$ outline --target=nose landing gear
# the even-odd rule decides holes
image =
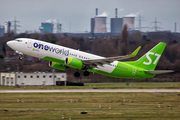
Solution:
[[[23,53],[19,52],[20,51],[15,51],[18,55],[19,53],[19,60],[22,60],[23,58]]]
[[[19,54],[19,60],[22,60],[23,59],[23,55]]]

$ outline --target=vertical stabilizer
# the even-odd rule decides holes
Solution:
[[[149,51],[139,59],[137,61],[127,62],[128,63],[141,68],[148,70],[154,70],[163,52],[166,45],[166,43],[161,42],[158,44]]]

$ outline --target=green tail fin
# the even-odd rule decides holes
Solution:
[[[158,44],[149,51],[139,59],[136,61],[128,62],[126,63],[131,64],[138,67],[148,70],[154,70],[163,52],[166,45],[166,43],[161,42]]]

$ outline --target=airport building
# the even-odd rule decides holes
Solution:
[[[41,72],[29,73],[18,72],[14,73],[0,73],[0,85],[4,86],[8,86],[23,85],[42,85],[44,86],[49,85],[66,86],[67,78],[67,74],[65,73],[49,73]]]

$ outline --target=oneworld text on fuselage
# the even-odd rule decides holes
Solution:
[[[33,44],[34,48],[43,49],[47,51],[49,50],[51,52],[55,52],[57,54],[61,54],[67,56],[69,55],[69,50],[67,50],[63,49],[65,48],[61,49],[54,47],[52,47],[48,45],[40,44],[42,43],[36,43],[36,42]]]

